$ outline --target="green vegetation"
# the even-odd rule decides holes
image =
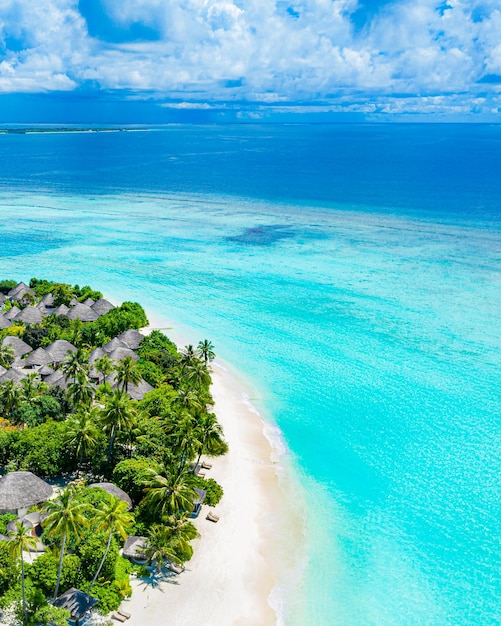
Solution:
[[[213,344],[208,339],[180,351],[168,337],[156,330],[135,345],[135,355],[127,348],[123,359],[113,360],[110,352],[93,352],[128,330],[143,328],[148,322],[142,306],[128,301],[87,323],[51,312],[56,306],[103,298],[101,293],[88,286],[81,287],[34,278],[28,283],[34,294],[28,291],[17,300],[9,298],[1,306],[4,313],[14,305],[20,309],[38,304],[43,297],[52,294],[52,306],[39,324],[16,322],[0,331],[0,364],[7,369],[19,367],[12,348],[1,343],[5,337],[18,337],[34,349],[44,349],[56,340],[66,340],[76,347],[58,360],[50,359],[49,364],[61,384],[55,385],[42,381],[37,366],[20,380],[0,381],[0,464],[5,471],[28,470],[43,478],[69,475],[76,479],[56,498],[38,509],[49,514],[43,523],[42,542],[50,549],[30,564],[23,561],[21,547],[34,538],[18,525],[9,542],[0,542],[0,605],[13,607],[22,623],[63,624],[67,615],[47,603],[73,586],[100,598],[99,610],[104,613],[116,609],[131,590],[128,578],[133,566],[118,554],[126,535],[139,534],[148,537],[148,553],[155,567],[160,569],[166,560],[180,564],[189,560],[194,552],[190,542],[199,535],[190,520],[196,497],[195,488],[206,490],[206,503],[213,507],[222,498],[223,490],[214,480],[195,476],[202,455],[223,455],[228,448],[212,408],[210,365],[215,356]],[[128,512],[126,503],[98,488],[90,489],[85,485],[109,480],[129,494],[135,507]],[[7,524],[17,516],[4,515],[0,517],[0,534],[7,534]],[[6,294],[17,285],[16,281],[0,281],[0,293]],[[151,390],[134,396],[139,384]]]

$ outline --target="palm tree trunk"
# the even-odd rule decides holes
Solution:
[[[110,464],[114,441],[115,435],[115,423],[112,428],[108,452],[107,461],[107,465],[109,465]]]
[[[112,532],[110,531],[105,551],[99,565],[97,570],[93,578],[89,588],[89,595],[92,588],[102,568],[110,547],[112,536]]]
[[[22,581],[22,599],[23,605],[24,619],[24,623],[27,624],[28,620],[28,616],[26,603],[25,588],[25,582],[24,561],[22,550],[21,553],[21,559]]]
[[[54,601],[57,597],[57,596],[59,589],[62,569],[64,553],[66,538],[66,534],[63,535],[63,536],[61,548],[61,552],[60,556],[58,569],[56,586],[53,599]]]

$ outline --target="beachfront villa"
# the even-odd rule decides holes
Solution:
[[[53,493],[53,488],[47,483],[31,472],[23,471],[14,471],[6,474],[0,478],[0,514],[10,513],[15,514],[20,518],[24,517],[27,513],[29,508],[34,505],[43,503],[51,497]]]
[[[80,622],[94,606],[98,604],[99,600],[87,594],[80,590],[74,588],[70,588],[53,601],[54,606],[65,609],[70,612],[70,621],[76,625],[74,626],[79,626]]]

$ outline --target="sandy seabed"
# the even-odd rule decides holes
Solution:
[[[265,424],[258,412],[248,401],[249,392],[245,385],[224,366],[216,361],[212,365],[212,393],[215,403],[214,409],[229,445],[229,452],[223,457],[207,459],[213,466],[205,475],[214,478],[224,487],[224,497],[213,510],[220,518],[217,524],[205,519],[210,507],[204,506],[195,523],[201,535],[194,543],[194,556],[181,574],[155,580],[132,579],[133,595],[121,605],[132,615],[126,624],[133,626],[172,624],[179,626],[269,626],[283,622],[283,600],[280,589],[290,587],[291,579],[299,579],[302,559],[303,521],[298,508],[294,507],[279,478],[284,475],[280,456],[264,433]],[[148,312],[154,327],[166,327],[165,320],[156,319]],[[165,333],[180,345],[187,343],[168,329]]]

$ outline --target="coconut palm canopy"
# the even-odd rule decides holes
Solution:
[[[140,332],[134,329],[129,329],[118,336],[117,339],[122,342],[128,347],[133,350],[138,349],[140,344],[144,337]]]
[[[0,510],[7,510],[11,511],[29,507],[35,504],[43,502],[50,498],[53,492],[53,488],[51,486],[31,472],[23,471],[16,471],[4,475],[0,480]]]
[[[45,350],[50,353],[53,362],[60,363],[64,361],[66,357],[68,351],[76,352],[77,348],[67,340],[56,340],[49,345]]]
[[[104,482],[100,483],[94,483],[89,485],[89,488],[98,488],[102,489],[111,495],[125,502],[128,506],[127,510],[131,510],[133,506],[132,500],[127,493],[112,483],[108,482]]]
[[[23,341],[18,337],[12,336],[6,336],[2,341],[2,345],[10,347],[13,351],[15,357],[20,357],[33,351],[32,347]]]
[[[42,313],[40,309],[34,306],[28,306],[16,314],[15,321],[21,321],[26,324],[40,324],[43,318]]]

